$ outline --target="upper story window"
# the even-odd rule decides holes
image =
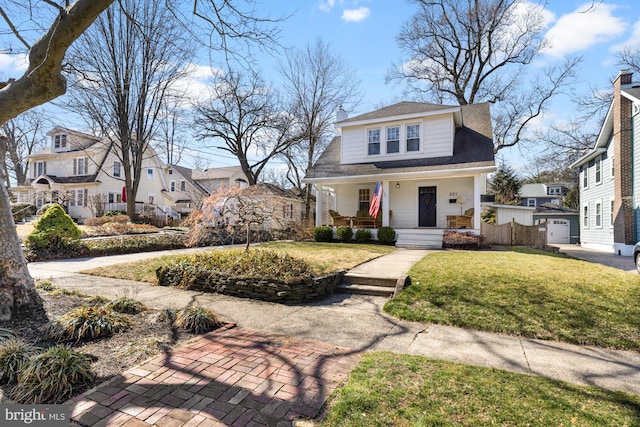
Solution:
[[[387,137],[386,143],[387,147],[386,153],[399,153],[400,149],[399,143],[400,141],[400,127],[391,127],[386,129]]]
[[[527,201],[527,206],[531,207],[535,207],[536,205],[536,199],[534,198],[528,198]]]
[[[42,161],[37,161],[33,166],[33,170],[32,177],[35,178],[41,175],[45,175],[46,173],[46,162]]]
[[[152,168],[148,168],[147,171],[147,179],[149,180],[153,180],[153,170]]]
[[[588,188],[588,168],[585,166],[582,171],[583,175],[583,188]]]
[[[121,175],[121,163],[118,161],[114,161],[113,166],[113,176],[116,177],[120,177]]]
[[[596,183],[600,183],[602,182],[601,163],[601,159],[597,159],[595,162],[595,181]]]
[[[380,129],[372,129],[368,131],[368,155],[376,155],[380,154]]]
[[[186,182],[185,180],[181,180],[180,183],[180,190],[181,192],[185,192],[186,190]]]
[[[74,175],[87,175],[87,165],[88,161],[84,158],[77,158],[75,159],[74,160]]]
[[[612,156],[610,159],[610,167],[611,165],[610,173],[612,179],[615,175],[615,169],[614,165],[615,165],[614,159]]]
[[[173,179],[171,182],[170,180],[170,192],[175,192],[176,190],[176,183]]]
[[[420,151],[420,125],[416,124],[417,125],[407,125],[406,130],[407,133],[406,138],[406,152],[415,151]]]
[[[53,137],[53,148],[56,150],[63,150],[67,148],[67,134],[63,133],[59,133],[61,134],[55,134]]]

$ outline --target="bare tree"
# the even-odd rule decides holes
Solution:
[[[2,156],[7,188],[11,186],[11,180],[18,185],[22,185],[26,182],[27,176],[28,158],[31,154],[39,149],[44,148],[44,134],[46,123],[42,112],[32,110],[24,113],[0,126],[0,135],[5,136],[4,142],[0,142],[0,156]]]
[[[110,8],[97,20],[95,25],[80,38],[71,53],[70,61],[75,71],[76,83],[71,87],[69,105],[99,128],[102,134],[110,140],[109,150],[117,155],[122,165],[127,196],[127,215],[133,218],[143,162],[150,152],[149,147],[156,134],[165,103],[177,81],[183,77],[186,65],[193,55],[189,42],[182,37],[184,33],[179,23],[172,19],[170,11],[159,0],[119,0],[123,8]]]
[[[236,156],[250,186],[259,182],[260,175],[270,160],[286,151],[292,143],[300,139],[294,123],[294,117],[279,107],[277,96],[261,79],[256,73],[244,74],[230,71],[226,73],[220,73],[211,81],[211,93],[206,101],[199,102],[196,106],[195,124],[199,137],[203,139],[211,138],[220,144],[215,146]]]
[[[413,0],[420,8],[419,12],[403,26],[397,40],[401,48],[409,56],[402,65],[397,65],[387,74],[387,81],[398,80],[406,82],[414,93],[419,93],[439,102],[455,101],[461,105],[488,102],[496,103],[493,110],[495,142],[494,151],[515,145],[524,139],[525,131],[533,119],[541,115],[551,99],[563,91],[575,76],[575,70],[580,58],[568,58],[561,66],[553,66],[525,85],[522,80],[526,74],[527,67],[537,58],[546,46],[543,34],[544,26],[543,7],[519,0]]]
[[[0,6],[0,23],[4,25],[1,31],[12,35],[28,54],[28,67],[20,78],[0,83],[0,126],[23,112],[54,99],[66,92],[66,81],[62,73],[64,58],[69,47],[96,19],[106,9],[112,4],[114,0],[77,0],[72,2],[68,0],[43,0],[37,8],[32,1],[5,0]],[[32,316],[43,314],[42,304],[29,273],[12,217],[7,190],[4,180],[0,180],[0,278],[0,320],[7,320],[21,314]],[[215,0],[194,1],[194,11],[203,16],[212,24],[212,31],[225,39],[226,31],[219,32],[217,25],[224,29],[234,23],[229,21],[222,22],[228,15],[217,13],[210,15],[198,8],[208,6],[219,12],[234,6],[235,2],[226,0],[221,7]],[[241,37],[246,29],[248,37],[260,39],[260,31],[251,32],[251,23],[257,22],[250,13],[244,13],[238,29],[229,33]],[[22,30],[28,28],[35,36],[32,43]],[[16,19],[25,24],[26,28],[16,24]],[[43,11],[50,11],[49,15],[43,16]],[[45,28],[37,24],[47,22]],[[163,3],[164,8],[169,3]]]
[[[281,63],[279,70],[284,79],[284,87],[291,113],[295,115],[303,136],[299,142],[290,146],[283,154],[288,164],[288,179],[297,188],[304,189],[305,199],[305,218],[310,218],[311,195],[311,185],[302,183],[302,178],[311,168],[334,134],[333,124],[336,112],[341,108],[351,109],[357,105],[360,99],[359,84],[355,71],[340,59],[334,52],[330,44],[318,39],[313,43],[307,44],[305,48],[287,51],[285,62]]]

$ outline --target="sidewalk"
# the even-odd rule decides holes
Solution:
[[[323,362],[339,355],[337,364],[351,368],[357,359],[352,356],[365,351],[382,350],[419,355],[558,379],[575,383],[640,394],[640,353],[618,351],[480,332],[445,326],[400,321],[385,314],[382,308],[387,299],[378,297],[339,295],[311,304],[290,306],[148,285],[143,283],[81,275],[74,272],[95,266],[121,262],[126,256],[104,259],[68,261],[29,264],[32,276],[47,279],[53,277],[56,285],[90,294],[114,297],[124,295],[123,289],[135,289],[139,300],[154,308],[179,308],[195,302],[212,309],[227,321],[238,325],[228,333],[255,337],[248,347],[262,349],[275,340],[290,343],[295,355],[316,354],[310,357]],[[430,251],[399,250],[359,267],[364,271],[379,271],[400,276]],[[315,365],[318,370],[314,377],[317,384],[329,384],[336,379],[325,377],[327,371]],[[227,401],[239,403],[246,399],[255,400],[255,395],[240,397],[247,392],[243,389]],[[263,354],[254,357],[281,363],[288,359],[271,352],[269,357]],[[75,405],[79,417],[92,408],[86,400]],[[206,335],[197,343],[220,339],[215,332]],[[259,409],[244,407],[258,417],[265,408],[253,403]],[[269,399],[267,406],[276,395],[258,394],[258,402]],[[133,370],[123,375],[127,387],[131,386]],[[318,394],[317,399],[328,397],[329,387]],[[206,377],[205,381],[220,383],[215,377]],[[152,257],[147,254],[136,254],[135,258]],[[298,379],[307,385],[311,380]],[[302,397],[294,402],[304,402]],[[310,388],[318,391],[315,384]]]

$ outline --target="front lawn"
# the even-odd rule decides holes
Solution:
[[[349,244],[321,243],[313,242],[268,242],[252,248],[251,251],[266,249],[285,253],[293,257],[302,259],[309,263],[316,274],[322,274],[344,269],[352,268],[364,262],[394,251],[396,247],[379,245]],[[139,281],[157,284],[155,271],[160,267],[165,266],[180,256],[165,256],[137,262],[125,263],[113,266],[91,269],[82,273],[106,277]]]
[[[486,331],[581,344],[640,351],[640,276],[608,267],[542,251],[518,248],[508,251],[452,251],[429,254],[411,269],[412,285],[385,305],[385,311],[397,317],[411,321],[430,322]]]
[[[321,425],[326,426],[520,426],[631,426],[640,424],[640,397],[624,393],[607,391],[594,387],[585,387],[539,377],[430,359],[425,357],[378,352],[364,354],[361,362],[352,372],[345,386],[334,394]]]

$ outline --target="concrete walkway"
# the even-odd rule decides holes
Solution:
[[[305,344],[296,348],[305,348],[302,353],[312,351],[314,341],[327,354],[331,354],[331,346],[335,346],[336,354],[358,354],[364,351],[381,350],[420,355],[529,374],[539,375],[565,381],[640,394],[640,352],[618,351],[480,332],[445,326],[400,321],[385,314],[382,309],[386,299],[379,297],[336,295],[313,304],[290,306],[148,285],[143,283],[87,276],[76,272],[95,266],[114,264],[127,260],[163,255],[165,253],[140,254],[91,259],[58,261],[28,264],[32,276],[45,279],[52,278],[56,285],[94,295],[117,297],[133,290],[137,299],[154,308],[180,308],[193,302],[209,307],[227,321],[237,324],[240,331],[256,331],[283,339],[302,340]],[[357,268],[375,274],[404,275],[413,264],[430,251],[399,250]],[[319,382],[334,381],[315,376]],[[348,366],[355,362],[350,358]],[[84,415],[81,410],[76,417]]]
[[[553,244],[549,246],[558,248],[559,252],[570,256],[579,259],[612,267],[626,271],[637,273],[633,258],[630,256],[621,256],[611,253],[599,251],[592,249],[588,249],[577,245],[565,244]]]

